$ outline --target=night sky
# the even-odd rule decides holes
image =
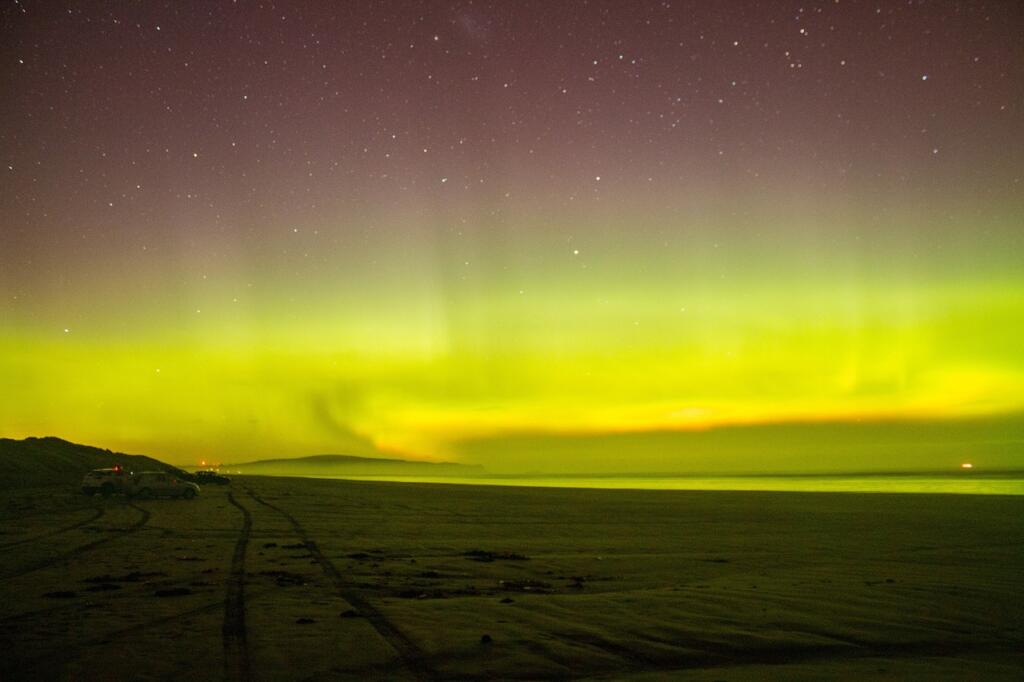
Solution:
[[[1019,2],[252,2],[78,3],[4,1],[0,37],[0,436],[53,435],[183,462],[336,452],[387,453],[531,468],[588,468],[586,451],[549,444],[659,435],[604,468],[687,468],[687,449],[667,446],[660,436],[697,429],[815,423],[950,423],[1020,414],[1024,406],[1024,7]],[[751,448],[745,467],[770,470],[801,437],[788,428],[785,442]],[[847,463],[823,444],[818,456],[839,469]]]

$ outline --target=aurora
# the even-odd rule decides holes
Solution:
[[[873,9],[842,6],[798,18],[763,7],[764,21],[722,23],[705,7],[694,16],[664,7],[646,24],[631,6],[572,18],[539,4],[532,12],[433,9],[419,19],[353,8],[354,17],[319,17],[338,40],[308,40],[314,10],[292,9],[288,22],[248,8],[246,18],[279,38],[254,47],[220,33],[237,20],[217,9],[207,29],[195,29],[151,9],[129,8],[106,28],[81,23],[84,14],[18,19],[6,57],[0,257],[0,428],[7,437],[52,434],[179,462],[333,452],[475,462],[491,468],[546,470],[716,469],[715,455],[665,443],[661,435],[794,428],[782,442],[766,436],[735,455],[728,466],[753,471],[787,467],[793,443],[821,437],[815,425],[834,424],[843,439],[873,447],[848,425],[894,424],[913,440],[921,423],[949,431],[963,448],[990,441],[976,423],[1016,423],[1024,408],[1024,293],[1020,233],[1021,69],[1012,20],[948,19],[949,7],[903,8],[881,29]],[[554,443],[605,437],[634,439],[628,454],[596,461]],[[970,457],[979,467],[1020,465],[1019,454],[1002,447]],[[925,447],[899,460],[902,466],[947,466]],[[891,456],[885,439],[860,463],[882,467]],[[839,470],[851,464],[838,449],[824,464]],[[529,454],[509,455],[509,443],[530,443]],[[609,31],[629,25],[627,41]]]

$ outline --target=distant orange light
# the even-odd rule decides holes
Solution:
[[[206,462],[205,460],[201,460],[200,465],[205,467],[206,466]]]
[[[961,469],[971,469],[973,468],[973,464],[971,463],[965,463],[961,464]]]

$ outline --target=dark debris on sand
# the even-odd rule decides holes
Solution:
[[[77,597],[77,593],[73,591],[65,591],[56,591],[45,593],[44,592],[43,596],[49,598],[68,599]]]
[[[498,582],[501,589],[507,591],[537,593],[550,593],[552,585],[542,581],[530,579],[520,579],[516,580],[502,580]]]
[[[445,594],[441,591],[437,590],[432,590],[426,591],[418,589],[406,589],[398,592],[397,596],[404,599],[428,599],[432,598],[437,599],[444,598]]]
[[[271,570],[267,571],[261,571],[259,575],[273,578],[275,582],[278,586],[282,586],[302,585],[306,582],[303,576],[292,572],[277,570]]]
[[[164,572],[157,571],[151,572],[145,572],[133,571],[123,575],[116,575],[105,574],[84,579],[83,582],[90,583],[133,583],[142,582],[151,578],[164,577],[168,575]]]
[[[90,586],[85,590],[92,592],[113,591],[122,589],[122,586],[118,584],[109,582],[100,582]]]
[[[509,552],[496,552],[477,549],[464,551],[461,555],[470,560],[482,562],[492,562],[497,560],[512,561],[522,561],[529,560],[529,557],[521,554]]]

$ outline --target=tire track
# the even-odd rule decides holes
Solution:
[[[214,612],[224,608],[224,602],[220,600],[183,611],[156,618],[127,627],[111,631],[84,641],[83,646],[98,645],[111,640],[119,640],[141,631],[170,624],[183,619]],[[261,590],[255,590],[248,594],[251,596],[267,594],[270,590],[265,589]]]
[[[250,665],[245,618],[245,555],[252,528],[252,517],[250,512],[236,500],[232,493],[228,492],[228,502],[239,509],[243,516],[243,525],[235,545],[224,603],[224,620],[222,628],[222,636],[225,660],[225,679],[231,681],[245,681],[251,679]]]
[[[11,542],[0,544],[0,549],[5,549],[67,532],[94,522],[103,516],[106,510],[102,507],[97,507],[89,518],[72,524],[39,534],[21,539]]]
[[[115,540],[136,532],[145,526],[150,518],[150,511],[138,506],[131,502],[126,502],[128,506],[140,512],[140,518],[126,528],[109,530],[107,535],[91,542],[79,546],[53,557],[38,560],[7,573],[0,575],[0,580],[7,580],[46,568],[62,564],[84,553]]]
[[[246,492],[254,501],[275,511],[289,522],[297,536],[302,540],[310,554],[320,566],[325,576],[331,580],[340,596],[364,616],[380,635],[398,654],[407,669],[419,679],[428,680],[440,679],[427,663],[425,653],[408,637],[395,626],[386,616],[373,606],[348,583],[332,561],[326,557],[299,522],[287,511],[261,498],[247,487]]]

